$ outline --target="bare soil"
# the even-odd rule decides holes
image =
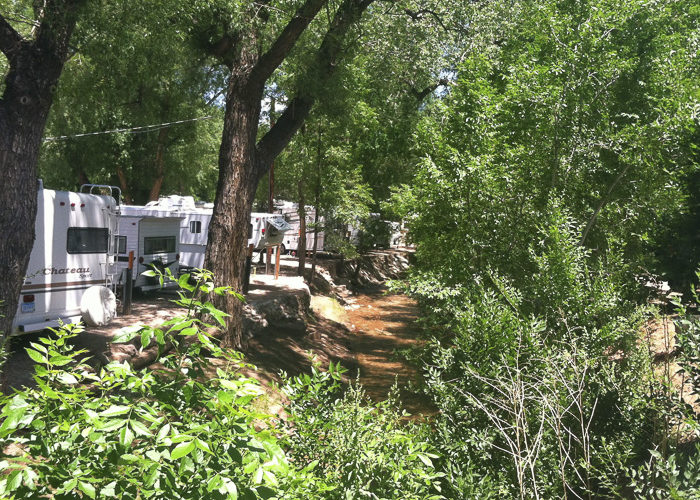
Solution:
[[[348,369],[347,380],[353,382],[359,373],[359,380],[371,400],[378,401],[385,400],[395,383],[399,389],[401,407],[412,415],[432,415],[435,411],[428,400],[414,389],[420,382],[420,372],[401,355],[401,351],[420,346],[419,329],[416,323],[418,312],[415,302],[406,296],[398,294],[386,294],[382,288],[360,292],[350,299],[341,323],[327,318],[317,311],[316,318],[310,322],[307,335],[289,335],[289,332],[279,331],[277,335],[252,339],[246,350],[246,358],[260,369],[256,377],[264,382],[279,382],[278,374],[281,369],[292,376],[310,370],[312,356],[326,368],[330,362],[339,362]]]

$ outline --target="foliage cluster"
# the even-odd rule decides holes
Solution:
[[[277,438],[268,430],[257,430],[256,424],[265,417],[255,413],[250,402],[263,391],[256,382],[237,373],[241,357],[220,351],[206,331],[214,326],[198,319],[201,312],[221,323],[223,314],[196,296],[200,293],[231,293],[227,287],[214,287],[209,274],[200,273],[194,286],[187,283],[188,275],[180,281],[192,294],[181,294],[180,305],[188,308],[188,315],[171,320],[158,329],[134,327],[126,330],[118,341],[126,341],[136,337],[143,349],[153,342],[161,350],[168,344],[173,351],[161,357],[159,369],[136,372],[126,363],[112,362],[96,372],[87,365],[82,351],[72,349],[71,339],[80,333],[81,327],[68,325],[33,343],[27,352],[36,363],[35,388],[26,388],[2,399],[3,422],[0,428],[0,447],[4,450],[13,443],[16,455],[3,456],[0,489],[3,497],[24,498],[51,495],[56,498],[239,498],[268,498],[274,495],[275,488],[290,475],[291,468]],[[216,358],[220,362],[213,364],[206,355]]]
[[[314,473],[322,478],[324,482],[335,487],[321,496],[328,499],[442,499],[442,474],[436,470],[433,460],[439,457],[426,438],[427,428],[402,422],[403,415],[397,408],[396,398],[391,395],[386,401],[374,404],[367,398],[359,385],[351,385],[346,391],[342,391],[339,381],[344,370],[331,364],[328,372],[322,372],[317,365],[313,365],[311,374],[304,374],[293,378],[287,377],[284,391],[290,398],[291,422],[292,428],[288,441],[292,455],[301,462],[315,464]]]
[[[423,158],[412,183],[393,190],[391,209],[408,220],[418,259],[405,288],[420,300],[434,338],[424,352],[427,391],[441,410],[436,435],[450,497],[590,498],[641,495],[693,496],[694,482],[678,480],[693,473],[698,452],[682,448],[676,436],[670,436],[665,424],[680,419],[684,411],[657,379],[639,339],[642,326],[654,312],[640,304],[640,282],[647,271],[661,269],[654,250],[662,234],[657,222],[682,212],[688,191],[683,179],[697,171],[692,145],[697,119],[697,10],[677,3],[544,1],[485,5],[473,19],[474,35],[448,95],[428,110],[414,138]]]

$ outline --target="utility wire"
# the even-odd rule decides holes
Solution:
[[[47,137],[42,140],[45,142],[52,142],[69,139],[117,133],[145,133],[154,131],[180,124],[211,119],[214,117],[212,116],[201,117],[158,124],[137,127],[125,128],[79,134],[53,137]]]

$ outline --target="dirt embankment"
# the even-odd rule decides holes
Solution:
[[[281,370],[293,375],[309,370],[314,355],[325,367],[330,361],[339,362],[349,370],[348,379],[354,379],[358,373],[368,395],[376,400],[385,398],[395,382],[403,389],[402,400],[411,413],[430,411],[424,402],[404,389],[420,379],[419,374],[398,352],[418,345],[417,309],[415,303],[405,296],[385,293],[383,285],[387,279],[398,278],[408,268],[410,253],[398,251],[375,251],[354,260],[320,259],[311,289],[316,292],[314,296],[300,277],[294,277],[296,261],[288,259],[279,279],[258,273],[251,278],[251,291],[247,297],[245,325],[247,330],[246,357],[260,370],[249,373],[264,382],[279,382]],[[137,324],[156,326],[180,312],[170,301],[173,297],[165,296],[141,300],[134,304],[132,315],[120,318],[108,327],[83,332],[76,340],[76,347],[90,351],[97,366],[114,359],[121,361],[127,360],[140,367],[154,361],[156,353],[139,349],[135,343],[111,344],[110,340],[122,326]],[[32,384],[33,364],[24,350],[38,333],[15,340],[12,356],[5,367],[10,387]]]

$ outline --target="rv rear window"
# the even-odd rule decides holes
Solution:
[[[67,232],[67,253],[73,254],[106,253],[108,250],[109,236],[109,232],[107,228],[94,228],[70,227]]]
[[[193,233],[201,233],[201,221],[190,221],[190,232]]]
[[[126,254],[126,249],[127,237],[125,236],[116,236],[115,239],[115,246],[117,249],[117,253],[120,254]]]
[[[169,237],[144,237],[144,254],[169,253],[175,253],[176,241],[174,236]]]
[[[249,226],[248,237],[249,239],[253,237],[253,226],[252,222]]]

